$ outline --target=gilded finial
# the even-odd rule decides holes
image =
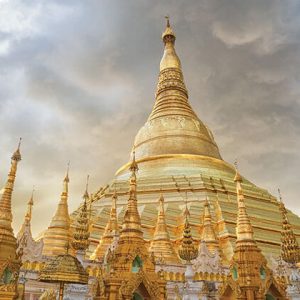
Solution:
[[[33,197],[35,190],[35,186],[33,185],[31,196],[29,200],[27,206],[28,204],[28,207],[27,212],[25,216],[25,220],[29,222],[31,221],[32,213],[32,207],[34,203],[33,201]]]
[[[178,251],[180,258],[188,262],[188,264],[191,260],[195,259],[198,255],[198,251],[194,245],[194,243],[191,232],[191,228],[188,220],[189,212],[187,206],[187,202],[186,200],[185,219],[185,223],[183,233],[183,238],[180,247]]]
[[[165,31],[163,32],[162,37],[162,38],[165,44],[166,43],[171,42],[173,44],[175,43],[175,39],[176,39],[175,35],[170,25],[170,20],[169,16],[165,16],[167,22]]]
[[[185,196],[185,209],[183,214],[183,216],[184,214],[186,221],[189,215],[190,217],[190,213],[188,208],[187,193],[186,191]]]
[[[65,176],[64,180],[65,182],[69,182],[69,173],[70,165],[70,161],[68,161],[67,166],[66,176]]]
[[[282,202],[282,197],[280,188],[278,188],[278,193],[280,202]]]
[[[237,158],[234,163],[236,173],[234,179],[235,182],[242,182],[242,178],[238,170],[238,163]]]
[[[282,217],[282,221],[281,242],[281,256],[283,260],[289,263],[295,264],[299,262],[300,258],[300,248],[297,240],[287,216],[287,211],[283,202],[281,194],[280,189],[278,189],[279,197],[280,200],[279,205],[279,209],[281,213]]]
[[[17,149],[13,154],[11,159],[16,161],[20,161],[21,159],[20,149],[22,138],[20,137]]]
[[[169,15],[166,15],[165,18],[167,22],[167,27],[170,27],[170,23],[169,19],[170,19]]]
[[[136,164],[135,153],[135,149],[133,152],[131,166],[130,164],[130,168],[129,168],[132,173],[136,173],[138,170],[139,169],[137,163]]]
[[[83,196],[84,201],[85,201],[86,203],[89,198],[88,190],[89,182],[89,175],[87,175],[86,184],[85,192]]]

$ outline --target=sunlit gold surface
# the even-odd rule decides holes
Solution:
[[[253,300],[265,300],[267,294],[275,295],[277,299],[282,300],[287,299],[285,292],[285,287],[283,286],[273,278],[272,271],[267,266],[267,261],[261,252],[254,238],[253,233],[252,225],[247,212],[241,185],[242,179],[237,171],[235,178],[237,193],[238,210],[236,230],[237,234],[237,238],[233,256],[231,260],[230,271],[227,279],[220,290],[220,299],[224,300],[228,299]]]
[[[149,251],[153,253],[156,259],[156,260],[163,259],[163,262],[167,264],[176,264],[179,262],[177,254],[175,252],[174,247],[170,239],[166,223],[165,217],[164,202],[164,198],[162,194],[159,199],[159,206],[157,219],[154,233],[153,238],[150,245]]]
[[[136,193],[138,198],[138,209],[141,220],[141,228],[144,238],[150,242],[154,236],[157,218],[157,200],[163,193],[165,201],[165,219],[170,238],[177,251],[185,220],[182,216],[186,192],[190,213],[189,221],[193,238],[199,242],[204,229],[203,218],[205,202],[207,198],[210,203],[211,225],[214,230],[222,256],[228,261],[232,258],[236,237],[237,204],[236,199],[235,170],[233,166],[222,160],[217,146],[210,131],[198,118],[188,102],[188,93],[184,83],[180,61],[174,49],[175,36],[171,28],[167,28],[163,36],[165,46],[165,50],[160,69],[155,104],[148,120],[138,133],[134,142],[134,147],[139,168]],[[258,187],[243,177],[242,187],[248,215],[252,225],[254,237],[259,247],[267,258],[271,255],[276,256],[280,254],[281,232],[281,219],[276,198],[263,189]],[[92,206],[92,221],[91,244],[89,250],[90,254],[94,251],[99,242],[109,218],[111,205],[111,198],[116,187],[118,191],[118,220],[120,224],[123,220],[127,203],[129,185],[128,181],[131,175],[129,162],[120,168],[117,172],[109,187],[96,193]],[[300,218],[288,211],[288,218],[298,239],[300,235]]]
[[[219,246],[215,232],[212,221],[212,217],[211,215],[209,202],[207,200],[204,202],[204,206],[203,225],[203,230],[201,236],[201,241],[204,241],[211,252],[215,252],[219,247]]]
[[[112,197],[112,205],[111,207],[109,219],[106,226],[102,236],[97,247],[94,252],[91,256],[91,259],[94,259],[103,260],[105,252],[112,243],[115,237],[116,238],[119,234],[119,230],[117,218],[117,196],[115,192]]]
[[[21,160],[20,148],[20,144],[12,156],[11,161],[11,166],[1,199],[0,200],[0,298],[4,300],[9,300],[16,299],[18,295],[18,280],[21,263],[19,255],[17,252],[17,242],[12,229],[12,212],[11,208],[12,202],[12,196],[16,175],[18,162]]]
[[[89,199],[87,188],[86,189],[83,197],[84,201],[80,211],[75,221],[75,226],[73,236],[72,247],[77,251],[84,251],[88,248],[89,244],[89,216],[87,207],[87,203]]]
[[[120,299],[132,299],[134,293],[137,292],[145,299],[156,299],[161,300],[165,299],[165,281],[158,276],[155,272],[155,266],[146,246],[141,228],[141,223],[139,213],[137,207],[137,196],[136,191],[137,187],[136,180],[136,173],[138,169],[134,156],[130,166],[129,194],[125,214],[123,219],[122,228],[116,248],[107,254],[106,263],[106,271],[99,280],[103,280],[103,292],[99,294],[99,299],[107,299],[111,300]]]
[[[289,222],[287,215],[287,211],[282,200],[280,195],[280,201],[279,206],[282,216],[282,221],[281,242],[281,258],[285,261],[292,264],[296,264],[300,262],[300,248],[292,228]]]
[[[51,221],[50,225],[44,234],[44,242],[43,255],[48,256],[53,256],[63,254],[67,254],[68,247],[71,240],[70,225],[70,219],[68,211],[68,191],[69,177],[68,172],[63,182],[63,190],[61,194],[61,198],[57,208],[56,212]]]

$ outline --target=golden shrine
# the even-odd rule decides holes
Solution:
[[[30,223],[32,215],[33,195],[29,201],[24,223],[16,240],[12,228],[11,198],[18,163],[21,158],[19,147],[12,157],[12,165],[0,204],[0,299],[18,299],[18,282],[22,282],[26,299],[53,299],[57,296],[67,299],[122,300],[197,299],[268,299],[299,299],[300,293],[299,248],[300,218],[286,209],[280,196],[280,202],[265,190],[258,187],[240,175],[236,168],[222,159],[211,131],[197,116],[188,102],[188,92],[185,85],[180,60],[175,51],[175,35],[167,19],[167,25],[162,37],[164,44],[164,53],[161,61],[154,107],[147,121],[136,135],[130,161],[120,168],[111,182],[93,194],[89,194],[87,183],[82,202],[78,209],[70,215],[68,211],[69,169],[63,181],[63,190],[54,215],[49,226],[37,242],[31,235]],[[81,288],[75,283],[89,283]],[[60,284],[59,292],[54,282]]]
[[[221,156],[217,145],[209,128],[200,120],[191,107],[188,101],[188,92],[185,85],[180,60],[175,51],[175,35],[169,23],[162,37],[165,45],[164,53],[161,61],[154,107],[148,119],[136,136],[133,148],[139,168],[137,194],[139,202],[139,210],[144,238],[151,243],[156,231],[156,225],[160,196],[164,197],[164,215],[167,231],[174,248],[178,250],[185,218],[183,214],[186,196],[188,208],[190,212],[190,225],[194,239],[201,240],[204,233],[209,228],[203,222],[204,211],[209,209],[211,217],[211,235],[217,236],[217,242],[210,246],[219,248],[224,261],[229,262],[233,254],[236,237],[235,233],[237,212],[235,176],[235,170],[234,166],[224,161]],[[248,213],[253,227],[255,240],[265,257],[280,255],[282,220],[279,201],[267,191],[255,185],[243,177],[242,185]],[[93,195],[92,204],[92,225],[89,252],[91,255],[95,250],[110,218],[110,212],[113,195],[117,194],[118,200],[118,212],[117,217],[120,223],[123,218],[126,207],[130,173],[129,169],[130,161],[119,169],[111,183],[101,188]],[[296,237],[300,238],[300,217],[287,210],[287,215]],[[161,253],[154,253],[158,260]]]

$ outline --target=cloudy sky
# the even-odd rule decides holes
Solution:
[[[164,28],[164,15],[169,14],[177,37],[176,48],[182,62],[186,84],[189,90],[191,104],[200,117],[213,131],[224,159],[232,163],[238,157],[241,173],[255,183],[276,195],[276,189],[280,187],[288,208],[300,214],[300,187],[299,183],[300,167],[300,44],[300,0],[253,0],[249,1],[231,0],[159,1],[105,1],[89,0],[56,1],[0,0],[0,184],[4,185],[10,164],[10,157],[17,144],[19,137],[23,138],[22,151],[23,159],[19,166],[13,201],[15,232],[19,229],[33,184],[36,186],[33,226],[34,235],[48,226],[59,199],[67,162],[71,160],[70,179],[70,210],[74,209],[81,200],[87,173],[91,176],[90,186],[92,191],[106,184],[120,166],[128,160],[135,134],[146,119],[152,108],[159,63],[162,53],[161,33]]]

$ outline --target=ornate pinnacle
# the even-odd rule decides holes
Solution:
[[[16,161],[20,161],[21,159],[20,149],[22,138],[20,137],[17,150],[14,152],[11,159]]]
[[[183,238],[180,247],[178,251],[180,258],[188,262],[192,260],[197,258],[198,254],[198,250],[195,248],[191,232],[191,228],[188,220],[189,212],[188,208],[187,207],[187,200],[186,203],[186,208],[184,213],[185,215],[185,223],[183,233]]]
[[[281,212],[282,216],[282,221],[281,242],[281,256],[283,260],[289,263],[295,264],[299,262],[300,260],[300,250],[299,245],[296,238],[288,219],[287,215],[287,211],[281,197],[280,189],[278,189],[279,197],[280,201],[279,204],[279,208]]]
[[[165,31],[163,32],[162,37],[162,38],[165,44],[166,43],[171,42],[173,45],[175,42],[176,37],[170,25],[170,23],[169,16],[167,16],[165,17],[167,22]]]
[[[33,197],[35,191],[34,186],[33,187],[30,199],[29,200],[27,206],[28,206],[26,215],[25,216],[25,222],[29,222],[31,221],[32,213],[32,208],[34,204]]]
[[[135,157],[135,149],[133,152],[132,160],[129,170],[130,168],[130,171],[134,174],[139,170]]]
[[[89,176],[88,174],[85,192],[83,197],[84,201],[80,211],[76,219],[75,231],[74,232],[72,245],[75,250],[81,250],[83,251],[87,249],[89,245],[89,235],[90,237],[89,228],[89,218],[87,209],[88,189],[88,184]]]
[[[10,169],[1,199],[0,200],[0,209],[1,213],[0,220],[0,262],[7,259],[16,257],[16,253],[17,247],[16,239],[13,233],[12,224],[12,213],[11,208],[12,194],[14,186],[16,175],[18,162],[21,160],[20,146],[21,138],[17,149],[12,156],[11,161],[11,165]]]
[[[89,199],[88,189],[89,181],[89,175],[87,175],[86,184],[86,188],[84,193],[83,198],[85,202],[86,204]]]
[[[141,238],[143,234],[141,230],[141,223],[140,216],[138,210],[137,203],[136,186],[137,188],[136,175],[136,171],[138,170],[138,166],[135,160],[135,151],[133,151],[133,156],[132,161],[130,167],[131,172],[132,172],[131,176],[129,180],[130,185],[129,192],[129,198],[127,204],[127,209],[126,209],[123,221],[122,227],[121,236],[128,235],[135,235]]]
[[[241,184],[242,180],[242,178],[237,169],[237,162],[236,165],[236,172],[235,177],[237,197],[238,206],[237,225],[236,231],[237,237],[237,241],[242,241],[244,240],[251,241],[255,242],[253,236],[253,231],[251,223],[249,217],[247,213]]]

